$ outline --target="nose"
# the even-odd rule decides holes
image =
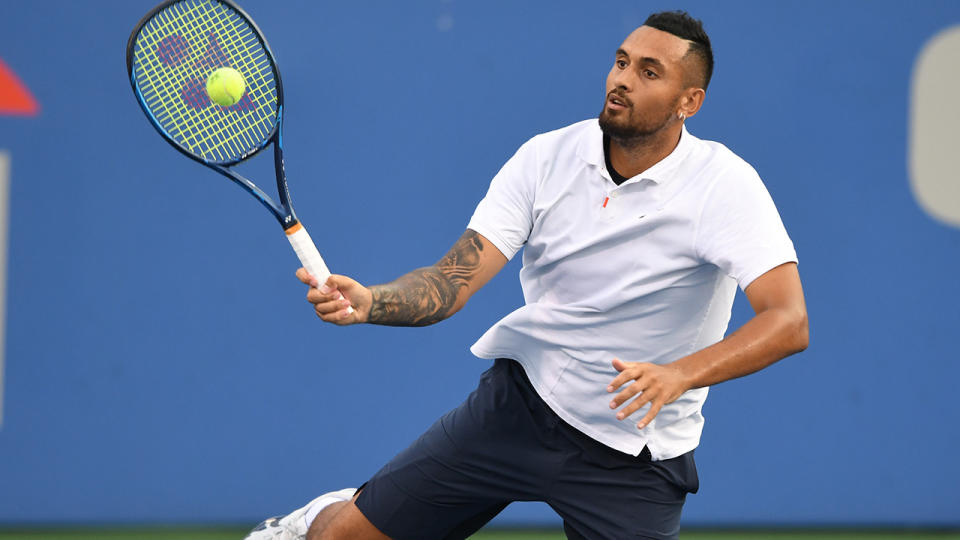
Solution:
[[[615,67],[611,73],[608,81],[610,87],[608,91],[618,89],[622,92],[629,92],[631,87],[630,75],[624,70],[620,70]]]

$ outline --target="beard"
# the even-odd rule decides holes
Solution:
[[[632,103],[627,109],[614,114],[608,110],[605,99],[604,105],[598,118],[599,125],[603,133],[622,146],[629,147],[639,145],[661,131],[673,118],[675,106],[665,108],[663,114],[652,118],[651,115],[644,115],[634,119],[635,110]]]

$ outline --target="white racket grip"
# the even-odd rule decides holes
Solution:
[[[331,274],[323,259],[307,231],[300,222],[284,232],[303,266],[318,282],[321,287]],[[352,313],[354,308],[350,307],[347,310]],[[342,293],[338,298],[343,299]]]

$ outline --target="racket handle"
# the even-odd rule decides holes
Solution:
[[[310,236],[301,223],[298,223],[285,231],[287,237],[304,268],[322,285],[331,274]],[[348,306],[348,311],[352,313],[354,308]],[[342,293],[338,298],[343,299]]]

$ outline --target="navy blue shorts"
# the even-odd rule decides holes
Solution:
[[[562,421],[541,399],[530,384],[522,367],[516,361],[501,359],[482,375],[478,388],[461,405],[441,418],[408,448],[397,455],[366,483],[356,503],[363,514],[383,533],[395,539],[459,539],[471,536],[512,501],[544,501],[562,517],[567,538],[606,539],[640,538],[667,539],[678,538],[681,511],[687,493],[699,489],[693,452],[669,460],[652,461],[646,449],[640,456],[632,456],[607,447]]]

